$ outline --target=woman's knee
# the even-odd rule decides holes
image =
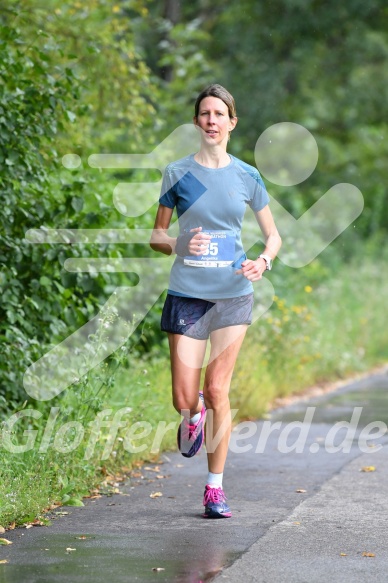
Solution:
[[[173,405],[177,412],[182,412],[180,411],[186,410],[195,411],[198,406],[198,401],[199,397],[198,394],[194,395],[188,395],[177,393],[179,394],[173,394]]]
[[[204,386],[204,396],[206,407],[214,410],[222,408],[229,406],[229,392],[228,388],[216,383],[210,383]]]

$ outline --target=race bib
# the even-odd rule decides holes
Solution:
[[[184,264],[189,266],[210,268],[211,267],[225,267],[233,263],[235,252],[235,243],[236,235],[228,232],[216,230],[217,231],[202,231],[211,236],[211,240],[205,252],[200,256],[186,256],[184,259]]]

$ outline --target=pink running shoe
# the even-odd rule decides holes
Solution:
[[[228,518],[232,516],[231,510],[230,509],[226,502],[226,497],[221,487],[215,488],[207,484],[205,488],[203,504],[205,507],[205,513],[202,515],[206,518]]]
[[[187,419],[183,419],[178,429],[177,438],[178,447],[183,456],[189,458],[197,454],[204,442],[204,428],[206,412],[205,404],[203,403],[203,407],[201,411],[201,415],[199,421],[195,424],[191,425]],[[200,391],[199,395],[203,402],[203,400],[203,395]]]

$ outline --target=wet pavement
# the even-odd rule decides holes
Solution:
[[[232,519],[211,521],[202,518],[202,501],[206,464],[206,452],[202,452],[193,459],[185,459],[178,453],[162,454],[158,469],[155,465],[144,466],[138,478],[120,488],[122,494],[87,500],[84,508],[62,507],[49,527],[20,528],[2,535],[14,542],[12,546],[0,547],[0,560],[7,559],[9,564],[0,565],[0,583],[59,583],[141,582],[196,583],[208,581],[313,582],[336,581],[357,583],[363,581],[388,582],[388,548],[386,544],[387,521],[388,437],[383,426],[388,424],[388,373],[383,372],[342,387],[336,391],[273,411],[268,419],[241,425],[233,432],[223,484],[233,513]],[[162,497],[150,498],[154,492],[162,492]],[[352,420],[352,426],[335,425]],[[359,471],[375,466],[376,471]],[[369,422],[376,425],[370,428],[364,429]],[[362,556],[370,551],[375,557]],[[157,480],[156,475],[169,476]]]

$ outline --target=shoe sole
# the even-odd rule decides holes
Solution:
[[[178,448],[182,456],[186,458],[190,458],[193,457],[198,454],[198,453],[202,447],[204,442],[204,435],[202,435],[202,440],[200,445],[197,450],[190,454],[190,449],[187,453],[180,451],[179,444],[178,442]],[[203,433],[203,430],[202,431]]]
[[[194,457],[200,450],[202,447],[204,443],[204,429],[202,426],[201,433],[202,439],[200,445],[191,454],[190,452],[193,446],[191,446],[190,450],[187,452],[182,452],[180,448],[179,438],[177,438],[177,443],[178,449],[183,457],[188,458]]]
[[[215,513],[203,514],[203,517],[206,518],[215,519],[228,518],[232,517],[232,513],[228,513],[219,514],[221,513]]]

